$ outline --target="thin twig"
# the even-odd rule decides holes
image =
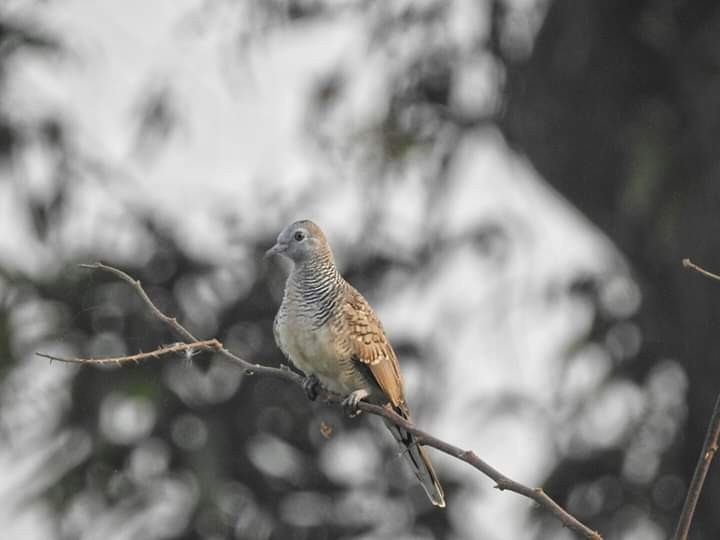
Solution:
[[[415,435],[423,445],[429,446],[469,464],[493,480],[497,489],[512,491],[531,499],[551,513],[572,531],[589,540],[602,540],[602,536],[582,523],[564,509],[540,488],[531,488],[509,478],[478,457],[474,452],[462,449],[418,429],[409,421],[388,408],[361,401],[357,404],[360,410],[385,418]],[[139,281],[122,271],[113,267],[99,263],[80,265],[85,268],[102,270],[113,274],[132,286],[155,316],[167,324],[190,343],[163,347],[151,352],[137,355],[101,359],[63,358],[40,353],[36,354],[53,360],[88,364],[127,362],[159,357],[171,352],[201,349],[212,350],[240,366],[247,375],[260,374],[283,379],[302,386],[304,378],[286,366],[275,368],[251,363],[226,349],[218,339],[200,341],[174,318],[165,314],[152,302]],[[343,397],[319,387],[318,396],[323,400],[334,403],[340,403]]]
[[[709,278],[720,281],[720,275],[718,275],[708,271],[692,262],[689,258],[684,258],[682,263],[685,268],[689,268],[694,270],[704,275]]]
[[[187,343],[178,343],[171,345],[163,346],[151,351],[130,355],[107,357],[90,358],[67,357],[60,357],[44,353],[37,352],[36,355],[54,361],[58,361],[70,363],[93,364],[97,365],[116,364],[120,364],[132,362],[137,363],[152,358],[157,358],[164,355],[181,352],[191,352],[210,349],[217,350],[222,349],[222,344],[216,339]]]
[[[698,459],[691,483],[683,507],[674,537],[674,540],[687,540],[695,509],[701,493],[705,479],[714,456],[718,449],[718,440],[720,436],[720,395],[718,395],[699,459]]]
[[[90,264],[81,264],[80,267],[90,269],[99,269],[113,274],[129,284],[135,289],[137,293],[156,317],[166,324],[180,335],[184,339],[190,342],[198,342],[202,340],[195,337],[192,333],[179,323],[175,317],[171,317],[162,312],[151,300],[142,286],[141,282],[133,278],[126,273],[116,268],[104,264],[100,262]]]
[[[696,507],[710,466],[718,447],[718,441],[720,437],[720,393],[716,400],[712,416],[706,434],[701,453],[698,459],[688,492],[683,506],[673,540],[687,540]],[[682,260],[683,266],[694,270],[711,279],[720,281],[720,276],[708,271],[692,262],[688,257]]]

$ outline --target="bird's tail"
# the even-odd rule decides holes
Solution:
[[[445,507],[445,502],[443,489],[438,479],[426,450],[418,444],[415,436],[404,429],[386,420],[387,426],[400,446],[403,454],[411,466],[415,475],[426,492],[432,504],[438,507]],[[408,420],[410,415],[405,407],[398,407],[393,410]]]

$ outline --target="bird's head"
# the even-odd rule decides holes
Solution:
[[[331,257],[330,249],[324,234],[320,228],[314,223],[308,220],[301,220],[293,223],[284,228],[282,232],[278,235],[275,245],[266,252],[266,257],[275,254],[280,254],[290,259],[295,263],[302,263],[306,261],[323,258]]]

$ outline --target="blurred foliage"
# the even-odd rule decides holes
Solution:
[[[595,306],[593,329],[567,355],[600,349],[612,359],[611,372],[587,400],[587,408],[567,412],[582,426],[595,403],[625,394],[651,405],[638,405],[633,426],[620,433],[558,433],[561,458],[545,484],[546,490],[610,539],[618,537],[647,515],[669,535],[700,447],[720,375],[716,360],[720,337],[714,326],[720,307],[717,285],[683,271],[679,260],[688,255],[709,268],[720,269],[718,230],[720,190],[714,144],[718,137],[717,47],[720,13],[714,2],[555,0],[542,21],[522,20],[512,2],[488,1],[490,32],[464,48],[443,33],[446,2],[393,3],[255,2],[253,14],[258,29],[372,8],[371,46],[386,55],[410,38],[426,45],[394,57],[387,114],[339,139],[334,105],[347,89],[343,69],[319,79],[306,124],[317,145],[340,145],[380,183],[412,156],[433,153],[426,175],[430,194],[440,194],[462,134],[487,124],[497,124],[518,152],[527,156],[545,179],[604,231],[626,256],[642,289],[642,310],[621,283],[619,293],[596,276],[579,275],[568,289],[554,293],[580,297]],[[26,391],[31,382],[16,377],[33,351],[53,345],[72,355],[106,355],[147,350],[178,339],[151,317],[123,284],[68,266],[50,278],[38,279],[0,268],[0,366],[0,433],[20,449],[25,438],[37,447],[40,435],[22,435],[36,422],[49,416],[42,399],[57,409],[47,431],[60,437],[56,454],[43,455],[48,469],[69,446],[78,449],[40,490],[53,505],[60,538],[218,538],[297,539],[454,537],[448,514],[430,510],[419,492],[406,493],[411,480],[396,474],[378,474],[382,467],[397,472],[391,448],[374,445],[369,423],[347,422],[335,408],[309,407],[301,391],[280,382],[244,377],[219,359],[205,355],[186,361],[149,362],[137,367],[77,370],[56,364],[49,369],[59,381]],[[276,365],[283,361],[273,344],[271,326],[283,277],[278,268],[257,266],[270,237],[246,241],[245,267],[221,268],[189,256],[174,236],[143,211],[128,211],[156,248],[151,257],[123,267],[146,285],[155,302],[203,336],[217,336],[238,353]],[[40,140],[58,159],[53,196],[24,200],[39,243],[52,244],[51,233],[67,212],[66,195],[78,179],[60,117],[18,127],[0,116],[0,156],[11,162],[23,145]],[[507,81],[498,103],[478,104],[453,97],[465,67],[479,57],[488,58]],[[466,242],[488,258],[507,238],[502,223],[491,223],[462,238],[423,238],[414,264],[427,270],[444,246]],[[44,54],[61,48],[55,35],[0,20],[0,90],[5,73],[2,65],[18,49],[33,48]],[[364,291],[407,263],[385,254],[356,252],[347,265],[347,277]],[[178,115],[161,91],[147,97],[138,143],[160,142]],[[720,493],[720,478],[714,471],[708,480],[692,538],[717,538],[720,521],[712,506]],[[338,472],[330,462],[337,434],[347,434],[360,465]],[[537,539],[551,538],[558,525],[539,513]],[[426,358],[424,343],[397,342],[408,357]],[[690,388],[687,405],[667,398],[686,383]],[[381,218],[368,212],[364,226],[371,230]],[[505,396],[504,407],[523,407],[513,396]],[[320,429],[331,425],[334,435],[328,444]],[[457,487],[446,481],[450,501]],[[684,433],[674,433],[688,414]],[[241,34],[241,45],[255,37]],[[356,472],[365,464],[373,474]]]
[[[598,500],[585,511],[593,526],[615,538],[630,512],[649,513],[664,526],[664,537],[668,537],[678,514],[677,499],[681,498],[697,459],[720,379],[718,318],[720,293],[716,284],[682,269],[681,260],[687,256],[711,268],[720,269],[720,179],[713,142],[719,136],[717,116],[711,112],[719,108],[717,47],[720,34],[720,5],[711,1],[682,2],[665,0],[595,2],[559,0],[552,3],[529,58],[518,62],[507,58],[507,106],[500,125],[517,150],[527,155],[545,178],[606,233],[627,257],[643,290],[643,308],[635,319],[642,336],[642,346],[634,360],[617,365],[617,375],[643,381],[662,358],[680,359],[688,377],[687,424],[662,457],[655,480],[640,483],[618,473],[623,461],[615,448],[580,462],[569,458],[559,463],[547,484],[550,491],[570,494],[577,489]],[[720,490],[720,477],[715,469],[709,476],[690,538],[715,538],[720,536],[720,519],[714,509]],[[587,339],[602,343],[610,335],[608,325],[600,315]]]

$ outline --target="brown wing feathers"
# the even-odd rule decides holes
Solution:
[[[345,314],[347,318],[352,351],[357,359],[368,366],[372,375],[380,388],[386,395],[394,407],[404,405],[405,399],[397,358],[392,347],[388,341],[381,323],[364,298],[356,290],[350,290],[345,305]]]

